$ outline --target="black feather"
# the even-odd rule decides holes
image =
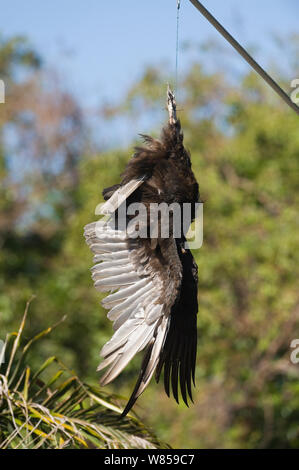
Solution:
[[[181,245],[178,240],[177,244],[183,269],[182,283],[179,295],[171,311],[170,321],[170,325],[157,369],[156,374],[156,379],[158,382],[164,365],[164,385],[166,394],[170,396],[170,388],[169,386],[171,378],[172,391],[175,399],[178,403],[178,382],[180,382],[180,387],[183,400],[188,406],[186,392],[186,388],[191,401],[193,402],[191,386],[191,380],[195,386],[196,347],[197,339],[196,319],[198,306],[197,301],[197,270],[194,260],[190,251],[185,249],[181,251]]]
[[[154,342],[148,348],[144,356],[141,367],[137,382],[136,383],[134,389],[128,402],[126,406],[121,415],[121,418],[125,417],[131,409],[135,403],[138,397],[137,393],[141,383],[142,382],[144,378],[144,374],[150,358]]]

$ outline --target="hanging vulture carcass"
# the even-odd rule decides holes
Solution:
[[[180,209],[189,204],[192,214],[191,219],[195,217],[195,207],[199,200],[198,185],[191,168],[190,154],[184,149],[180,122],[176,116],[176,105],[174,95],[168,87],[167,98],[169,121],[162,131],[161,139],[157,140],[147,136],[142,136],[146,145],[137,148],[134,155],[127,165],[120,184],[104,189],[103,196],[106,201],[101,208],[101,214],[106,214],[106,220],[88,224],[85,228],[85,239],[94,254],[94,264],[91,275],[98,290],[111,293],[101,302],[108,311],[108,317],[113,323],[114,334],[101,350],[102,362],[97,370],[106,369],[101,379],[101,384],[105,385],[114,380],[137,353],[144,350],[144,355],[138,379],[132,394],[123,412],[124,417],[149,383],[154,373],[157,383],[164,368],[164,388],[169,397],[171,388],[177,403],[179,399],[179,384],[183,400],[188,406],[188,395],[192,401],[191,381],[194,383],[197,337],[196,321],[197,317],[197,266],[187,245],[184,233],[175,234],[171,224],[168,236],[162,236],[165,216],[158,217],[153,235],[152,219],[149,214],[151,207],[163,203],[169,206],[175,203]],[[122,206],[129,207],[133,203],[142,204],[147,213],[143,225],[146,236],[133,236],[128,229],[132,216],[125,212],[123,223],[115,222]],[[169,219],[176,216],[170,211]],[[138,229],[143,224],[139,222]]]

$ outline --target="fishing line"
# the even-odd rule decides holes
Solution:
[[[176,27],[176,53],[175,72],[175,91],[177,92],[178,71],[178,58],[179,40],[179,17],[181,0],[177,0],[177,8]]]

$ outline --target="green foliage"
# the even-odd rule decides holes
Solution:
[[[202,248],[194,253],[199,267],[199,298],[197,388],[194,405],[188,409],[165,397],[162,384],[152,384],[137,403],[136,409],[144,421],[152,426],[160,438],[176,447],[296,448],[299,444],[298,366],[290,362],[290,342],[298,336],[299,316],[298,280],[299,276],[299,223],[298,214],[299,140],[297,116],[273,95],[254,74],[250,73],[233,87],[224,75],[207,73],[200,63],[196,63],[187,70],[180,86],[181,100],[178,104],[187,147],[191,150],[193,166],[204,202],[204,240]],[[49,356],[56,356],[90,383],[97,383],[98,350],[113,333],[90,279],[91,255],[83,240],[83,226],[95,219],[94,211],[101,198],[101,189],[119,181],[119,177],[132,153],[132,147],[125,150],[113,150],[92,155],[87,151],[72,161],[72,172],[76,177],[67,195],[74,203],[59,212],[56,199],[42,199],[51,208],[39,225],[33,218],[21,232],[15,223],[8,232],[2,229],[1,220],[7,221],[17,202],[11,196],[9,209],[0,210],[0,231],[2,246],[0,257],[1,284],[0,303],[0,337],[17,326],[18,313],[31,293],[38,295],[31,309],[28,335],[33,336],[66,314],[68,319],[51,335],[31,345],[30,368],[37,370]],[[167,72],[152,66],[134,86],[117,108],[106,111],[110,118],[121,113],[128,118],[133,115],[136,133],[145,131],[136,125],[140,113],[161,118]],[[109,389],[127,396],[134,385],[138,368],[138,361],[129,366]],[[62,167],[50,184],[63,199],[63,185],[66,169]],[[159,131],[160,121],[154,127],[155,135]],[[8,188],[12,195],[14,188],[12,182]]]
[[[14,37],[10,39],[6,40],[0,34],[0,73],[1,79],[10,81],[15,72],[17,67],[21,69],[27,68],[37,68],[41,66],[41,59],[34,49],[29,46],[28,41],[25,37],[21,36]]]
[[[135,448],[164,448],[154,436],[134,417],[120,419],[121,410],[118,404],[119,398],[106,395],[97,388],[83,382],[56,357],[52,356],[42,363],[37,370],[33,371],[27,361],[27,357],[33,344],[42,341],[55,327],[50,327],[36,335],[28,341],[24,342],[24,329],[26,324],[29,302],[27,302],[25,313],[18,331],[7,335],[5,346],[5,362],[0,371],[0,449],[41,448],[63,449],[68,448],[130,449]]]

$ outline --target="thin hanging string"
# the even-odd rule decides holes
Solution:
[[[263,78],[282,99],[299,115],[299,107],[292,101],[288,95],[272,78],[247,52],[233,37],[216,19],[198,0],[189,0],[201,13],[217,30],[238,52],[257,73]]]
[[[175,73],[175,92],[177,93],[178,72],[178,58],[179,40],[179,16],[181,0],[177,0],[177,14],[176,33],[176,54]]]

